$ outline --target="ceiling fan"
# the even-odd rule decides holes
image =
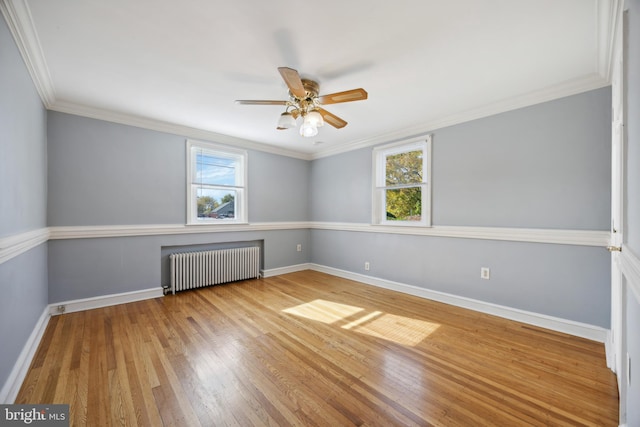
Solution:
[[[318,134],[318,127],[323,126],[325,122],[338,129],[342,128],[347,125],[346,121],[322,108],[322,105],[364,100],[368,97],[367,92],[361,88],[325,95],[318,95],[319,89],[319,84],[313,80],[302,79],[296,70],[286,67],[279,67],[278,70],[289,89],[289,99],[280,101],[262,100],[236,100],[236,104],[249,105],[281,105],[286,107],[285,112],[282,113],[278,122],[277,129],[282,130],[296,127],[296,119],[301,116],[303,120],[300,130],[300,134],[305,137],[312,137]]]

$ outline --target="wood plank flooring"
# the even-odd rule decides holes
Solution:
[[[618,400],[615,376],[606,367],[602,344],[402,294],[311,271],[306,271],[269,278],[216,286],[145,301],[52,317],[15,403],[70,403],[71,425],[214,426],[352,426],[407,426],[416,425],[463,426],[577,425],[618,426]]]

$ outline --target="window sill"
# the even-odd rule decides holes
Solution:
[[[205,222],[189,222],[184,225],[191,228],[191,226],[198,227],[202,226],[221,227],[237,225],[248,225],[250,224],[246,221],[209,221]]]
[[[396,222],[382,222],[378,223],[374,223],[370,224],[373,226],[394,227],[402,227],[423,228],[430,228],[434,227],[430,224],[420,223],[397,222]]]

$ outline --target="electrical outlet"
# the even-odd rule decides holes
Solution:
[[[301,244],[297,244],[297,251],[300,252],[302,251],[302,246]]]
[[[490,269],[487,267],[482,267],[481,270],[481,279],[489,280],[490,278]]]
[[[370,264],[369,262],[365,262],[364,267],[365,270],[368,271],[370,270]]]

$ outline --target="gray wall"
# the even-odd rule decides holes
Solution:
[[[361,273],[364,260],[371,261],[371,275],[449,293],[605,327],[609,327],[609,256],[598,248],[314,230],[193,234],[189,235],[53,240],[0,265],[0,343],[0,385],[4,383],[47,303],[160,287],[162,247],[237,241],[261,241],[265,250],[262,267],[269,269],[311,262]],[[183,137],[44,110],[4,21],[0,20],[0,213],[0,238],[48,226],[185,224],[185,150]],[[532,227],[607,230],[609,222],[609,172],[610,94],[607,88],[434,131],[433,225]],[[249,152],[249,218],[250,222],[303,221],[369,222],[371,217],[371,148],[308,162],[260,152]],[[638,79],[629,79],[629,136],[626,204],[630,247],[640,254],[640,183]],[[630,300],[626,311],[631,333],[637,331],[638,304]],[[630,75],[638,76],[638,44],[631,41]],[[638,361],[638,339],[630,333],[627,338],[629,350]],[[638,32],[638,0],[632,0],[632,31]],[[480,282],[479,266],[491,266],[492,280]],[[635,406],[629,405],[633,421],[640,419]],[[637,375],[629,397],[638,396]],[[303,252],[294,251],[297,243],[303,244]]]
[[[46,226],[46,166],[47,162],[46,139],[46,113],[6,24],[4,18],[0,18],[0,237],[6,237]],[[4,385],[8,377],[47,303],[47,245],[43,244],[0,265],[0,388]]]
[[[609,87],[433,131],[433,225],[447,225],[608,230],[610,214],[610,144],[611,96]],[[367,148],[313,161],[311,168],[311,186],[313,193],[311,204],[311,218],[315,221],[371,222],[371,184],[372,148]]]
[[[0,237],[40,228],[46,226],[46,195],[47,191],[46,172],[47,165],[46,134],[46,112],[36,91],[4,20],[0,18],[0,196]]]
[[[263,241],[263,268],[270,269],[305,263],[309,261],[308,250],[310,243],[308,230],[287,230],[281,231],[219,233],[205,233],[186,235],[135,237],[120,237],[92,239],[54,240],[49,242],[49,302],[52,303],[119,293],[156,288],[168,283],[162,283],[163,260],[162,248],[169,246],[208,245],[225,242]],[[298,253],[295,246],[299,243],[303,245],[304,250]]]
[[[56,112],[49,112],[48,119],[49,174],[48,221],[51,226],[170,224],[184,224],[186,220],[186,160],[185,137]],[[309,162],[257,151],[249,151],[248,168],[248,204],[250,222],[290,221],[306,221],[308,217],[308,174]]]
[[[610,121],[611,95],[609,87],[433,131],[433,225],[509,227],[567,229],[608,230],[610,215]],[[601,248],[478,240],[312,230],[312,261],[316,263],[457,295],[604,327],[610,324],[609,254]],[[372,149],[368,148],[313,161],[311,169],[312,219],[316,221],[369,222],[371,218],[371,177]],[[480,267],[491,267],[491,281],[479,280]],[[369,273],[362,270],[365,260],[372,264]]]
[[[186,213],[185,198],[186,191],[185,138],[163,133],[55,112],[48,112],[48,187],[48,226],[118,225],[131,224],[168,224],[185,223]]]
[[[0,351],[0,389],[4,385],[27,341],[48,304],[47,287],[47,244],[43,244],[0,265],[0,289],[2,293],[0,300]]]
[[[625,2],[628,6],[628,46],[626,88],[627,112],[626,130],[627,132],[626,181],[625,209],[627,244],[636,257],[640,257],[640,0],[632,0]],[[627,426],[640,426],[640,423],[640,366],[640,303],[629,289],[627,297],[626,335],[625,339],[626,347],[632,361],[632,368],[631,383],[628,389],[627,402]],[[640,283],[635,283],[636,289],[640,288]]]
[[[49,169],[49,196],[48,217],[50,226],[176,224],[184,224],[186,220],[186,159],[184,137],[50,111],[48,131]],[[163,283],[162,247],[199,245],[241,241],[263,241],[263,269],[271,269],[309,262],[309,230],[285,230],[280,231],[220,233],[198,233],[175,236],[131,237],[61,240],[49,241],[49,303],[160,287]],[[248,201],[250,222],[306,221],[308,217],[309,162],[302,160],[255,151],[248,151]],[[296,252],[297,243],[302,244],[303,252]]]
[[[249,168],[248,175],[249,187],[248,192],[249,222],[302,221],[309,221],[309,162],[252,150],[249,154]]]
[[[323,265],[450,294],[608,328],[611,308],[605,303],[610,299],[610,270],[600,248],[514,242],[380,234],[372,233],[312,230],[313,262]],[[480,278],[480,267],[491,267],[491,279],[486,281]],[[364,261],[370,262],[370,271],[363,271]]]
[[[372,168],[371,149],[367,148],[348,152],[340,155],[314,160],[311,164],[311,180],[312,196],[310,201],[311,221],[317,221],[371,223],[372,195],[372,180],[371,172]]]
[[[447,225],[608,230],[610,221],[611,157],[610,148],[611,96],[610,87],[593,91],[488,117],[435,131],[433,139],[433,225]]]

